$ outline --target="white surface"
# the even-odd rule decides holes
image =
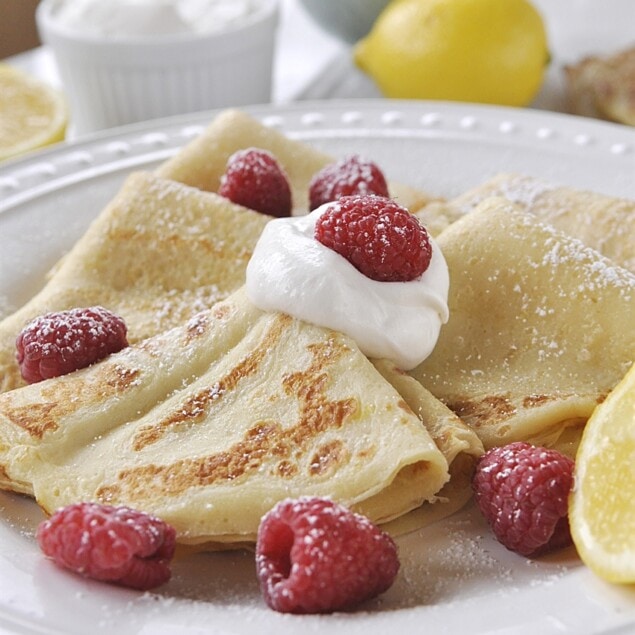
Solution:
[[[84,580],[56,568],[39,554],[32,535],[42,513],[26,498],[0,492],[0,632],[13,633],[163,635],[276,634],[313,633],[379,635],[398,629],[402,632],[443,634],[552,635],[628,634],[635,632],[635,588],[608,586],[580,564],[573,549],[534,561],[515,556],[496,543],[472,508],[399,540],[402,568],[395,586],[379,599],[348,615],[287,617],[267,610],[258,592],[251,554],[194,554],[175,561],[173,580],[155,593],[142,594]],[[250,111],[264,121],[338,156],[356,150],[378,161],[390,176],[447,196],[455,194],[501,170],[517,170],[575,186],[591,188],[611,194],[635,197],[635,130],[561,115],[460,105],[373,101],[325,103],[273,109],[255,108]],[[125,129],[6,165],[0,172],[0,303],[6,312],[27,299],[42,284],[45,271],[76,240],[131,169],[153,167],[203,128],[213,115],[208,113]]]

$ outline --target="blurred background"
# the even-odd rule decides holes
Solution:
[[[280,0],[281,12],[272,101],[280,103],[296,99],[314,99],[345,97],[374,97],[380,95],[372,81],[353,66],[350,55],[351,43],[350,35],[363,6],[368,15],[359,27],[360,33],[387,0],[357,0],[351,3],[355,8],[346,8],[347,0]],[[545,89],[533,105],[551,109],[563,109],[562,95],[553,94],[561,82],[562,66],[576,61],[588,54],[608,54],[635,44],[635,0],[532,0],[545,19],[551,48],[552,61]],[[39,42],[33,15],[39,0],[0,0],[0,59],[13,56],[38,46]],[[59,76],[47,56],[36,54],[11,61],[59,85]],[[351,19],[341,20],[346,13]]]
[[[377,81],[380,73],[361,69],[355,58],[356,41],[366,35],[385,5],[396,5],[388,0],[279,0],[279,18],[276,33],[270,102],[277,105],[302,100],[347,99],[393,97]],[[541,16],[546,34],[550,59],[537,89],[527,103],[517,104],[532,108],[610,118],[594,106],[587,94],[576,109],[571,106],[571,86],[568,82],[567,67],[580,64],[590,56],[607,57],[629,50],[629,58],[619,75],[613,68],[600,68],[598,80],[595,66],[578,84],[586,90],[587,75],[606,88],[606,72],[622,90],[621,105],[635,109],[635,0],[529,0]],[[38,0],[0,0],[0,61],[33,77],[64,93],[65,87],[50,47],[41,45],[34,18]],[[374,58],[381,60],[386,44],[393,36],[389,30],[383,46],[375,45]],[[404,26],[394,29],[394,39],[401,39]],[[73,135],[73,114],[71,110],[69,134]],[[467,96],[463,101],[478,101]],[[401,84],[408,79],[402,73]],[[409,0],[413,5],[421,0]],[[443,0],[451,4],[456,0]],[[508,0],[517,3],[525,0]]]
[[[31,49],[39,45],[40,41],[37,31],[34,18],[35,10],[39,0],[0,0],[0,59]]]

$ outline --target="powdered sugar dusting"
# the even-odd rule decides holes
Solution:
[[[597,291],[604,288],[612,287],[619,290],[625,299],[630,299],[635,289],[635,274],[623,268],[618,266],[595,250],[585,245],[579,240],[559,232],[550,225],[538,222],[534,218],[524,217],[521,223],[525,226],[538,225],[546,235],[542,248],[543,255],[540,261],[532,264],[536,267],[548,267],[552,272],[552,277],[555,283],[559,272],[563,267],[573,267],[580,273],[583,280],[577,290],[580,293]]]
[[[402,568],[395,590],[387,594],[384,603],[390,602],[392,608],[404,608],[422,605],[426,606],[443,605],[474,595],[480,595],[487,588],[488,592],[508,586],[513,580],[512,568],[498,560],[488,548],[488,543],[485,539],[486,530],[481,534],[475,532],[472,521],[457,517],[446,523],[444,532],[440,527],[432,527],[405,538],[400,545]]]
[[[461,195],[452,201],[450,207],[460,214],[468,213],[485,200],[492,197],[501,197],[562,231],[581,240],[587,245],[599,251],[631,271],[635,271],[635,255],[633,237],[633,228],[635,220],[635,201],[623,198],[617,198],[590,191],[573,189],[524,174],[500,174],[494,178]]]
[[[153,302],[151,309],[148,313],[148,318],[150,322],[149,332],[159,332],[165,329],[165,325],[171,325],[183,323],[209,308],[219,301],[224,299],[228,294],[224,291],[219,289],[217,285],[206,285],[191,289],[171,289],[167,291]]]
[[[487,198],[494,196],[501,196],[513,203],[521,206],[531,212],[539,198],[558,187],[554,184],[529,176],[518,174],[500,176],[491,187],[480,188],[475,192],[462,197],[459,206],[460,212],[465,213],[470,211],[477,205]]]

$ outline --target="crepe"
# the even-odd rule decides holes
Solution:
[[[177,325],[235,291],[244,282],[244,272],[254,246],[269,217],[233,204],[216,194],[205,192],[140,171],[128,177],[121,190],[59,264],[45,287],[25,305],[0,323],[0,393],[24,385],[15,358],[15,339],[27,321],[43,313],[85,306],[101,305],[122,316],[127,324],[129,341],[135,342]]]
[[[417,213],[419,219],[440,231],[490,197],[503,197],[524,210],[532,213],[542,221],[580,240],[586,245],[595,249],[621,266],[635,273],[635,201],[608,196],[594,192],[559,186],[531,176],[518,174],[500,174],[491,179],[447,202],[435,201],[426,206]]]
[[[436,494],[434,504],[424,504],[386,524],[383,529],[394,535],[405,534],[437,521],[459,510],[470,500],[472,493],[471,482],[477,460],[484,452],[483,444],[473,430],[439,400],[414,379],[387,360],[374,360],[375,367],[382,375],[399,393],[407,404],[419,417],[447,461],[450,478],[440,491]]]
[[[308,196],[308,184],[314,173],[334,158],[286,136],[239,111],[229,110],[219,114],[205,131],[157,169],[154,175],[140,172],[130,176],[114,199],[99,215],[76,245],[54,268],[45,287],[27,304],[0,322],[0,393],[24,385],[15,360],[15,339],[27,321],[45,312],[99,304],[121,315],[128,325],[130,341],[134,342],[172,327],[201,310],[226,297],[243,283],[245,269],[256,241],[269,218],[229,202],[215,193],[229,155],[239,149],[255,145],[273,152],[284,166],[290,179],[296,213],[305,213]],[[391,183],[391,190],[401,203],[415,210],[432,198],[419,190]]]
[[[0,395],[0,476],[3,486],[33,494],[40,505],[49,512],[63,505],[84,500],[127,505],[153,513],[175,526],[179,541],[192,544],[213,543],[229,546],[254,541],[261,516],[280,499],[302,495],[329,496],[369,516],[374,522],[385,523],[434,498],[449,478],[448,462],[421,421],[398,392],[346,336],[284,315],[257,310],[240,291],[183,325],[113,355],[88,368]]]
[[[229,157],[238,150],[255,147],[269,151],[274,155],[288,176],[292,193],[293,215],[302,215],[308,212],[308,194],[310,181],[317,172],[328,164],[334,162],[336,158],[300,141],[294,140],[272,127],[265,125],[253,117],[241,111],[230,109],[221,112],[203,132],[157,169],[158,176],[181,182],[203,190],[217,191]],[[437,197],[402,183],[389,180],[389,195],[413,213]],[[381,168],[381,157],[365,157],[377,162]]]
[[[449,299],[450,317],[431,356],[410,374],[474,429],[486,448],[518,440],[551,446],[561,445],[570,453],[574,451],[581,427],[594,409],[622,377],[635,358],[635,276],[572,237],[558,231],[502,198],[489,198],[444,231],[437,240],[449,267],[451,281]]]
[[[414,214],[422,225],[426,228],[431,235],[436,238],[443,231],[453,223],[464,215],[463,211],[453,205],[452,200],[442,200],[434,200],[426,204],[421,208],[417,210]]]

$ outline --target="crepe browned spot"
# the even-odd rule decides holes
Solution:
[[[445,230],[438,239],[450,272],[449,319],[431,356],[410,374],[475,430],[486,448],[519,440],[551,445],[563,444],[573,453],[582,426],[593,410],[622,377],[635,358],[635,276],[577,240],[540,221],[502,198],[490,198]]]
[[[69,253],[54,268],[46,285],[30,302],[0,322],[0,393],[24,385],[15,361],[15,338],[27,321],[45,312],[99,304],[124,317],[128,326],[130,340],[134,342],[174,326],[199,311],[226,297],[243,283],[246,265],[256,241],[269,217],[233,204],[215,194],[230,154],[246,147],[258,146],[275,154],[289,174],[297,214],[306,211],[309,181],[315,172],[335,159],[305,144],[295,141],[239,111],[229,110],[220,113],[203,133],[157,169],[156,174],[139,173],[129,176],[120,191],[99,215]],[[392,183],[390,188],[402,204],[414,209],[431,200],[423,191]]]
[[[261,516],[280,499],[302,495],[328,496],[365,513],[376,522],[385,523],[433,499],[449,478],[447,460],[405,398],[380,374],[349,337],[276,313],[264,313],[250,304],[242,290],[189,322],[124,350],[88,368],[0,395],[0,472],[6,475],[3,486],[33,494],[40,505],[49,512],[63,505],[84,500],[127,505],[156,514],[176,527],[181,542],[237,545],[254,540]]]
[[[226,297],[243,283],[245,269],[257,240],[269,217],[231,203],[222,197],[155,176],[149,173],[133,173],[112,201],[92,223],[87,231],[62,260],[42,290],[20,309],[0,322],[0,393],[24,385],[15,358],[15,338],[30,319],[47,312],[94,305],[101,305],[122,316],[127,323],[129,341],[135,342],[182,323],[203,309]]]

